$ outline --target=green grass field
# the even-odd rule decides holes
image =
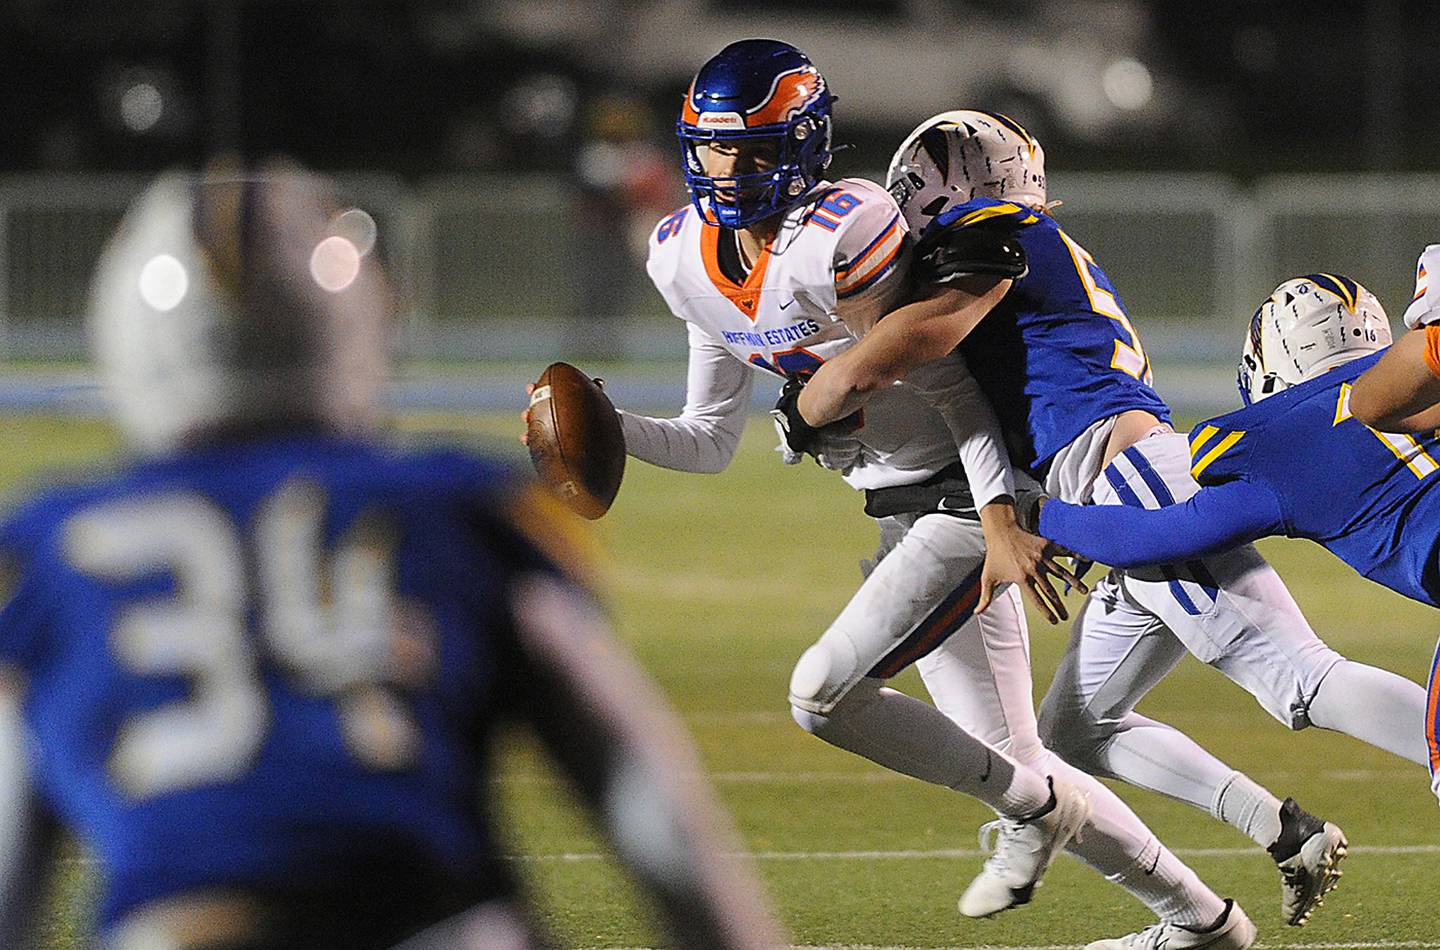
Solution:
[[[980,865],[974,834],[989,812],[968,798],[900,777],[803,734],[789,719],[785,695],[791,664],[837,612],[858,583],[857,560],[871,553],[876,534],[855,493],[813,465],[784,469],[773,454],[769,424],[754,424],[731,470],[719,476],[685,476],[633,462],[615,509],[593,529],[611,557],[603,589],[620,633],[664,688],[690,728],[723,801],[730,808],[796,946],[893,947],[1070,946],[1136,929],[1150,922],[1146,910],[1074,860],[1059,861],[1032,904],[991,921],[972,922],[957,915],[954,900]],[[1291,794],[1346,828],[1353,846],[1343,883],[1306,929],[1286,928],[1279,920],[1277,876],[1269,859],[1241,835],[1201,813],[1151,794],[1122,788],[1122,796],[1220,893],[1237,898],[1261,928],[1261,947],[1440,948],[1440,819],[1423,770],[1333,734],[1286,731],[1225,677],[1189,659],[1140,706],[1144,713],[1173,723],[1281,795]],[[521,736],[508,759],[499,787],[516,828],[513,845],[549,924],[568,947],[647,947],[664,940],[544,762]],[[1371,585],[1313,545],[1276,540],[1263,545],[1323,637],[1344,653],[1424,680],[1440,623],[1434,612]],[[0,459],[0,481],[11,487],[33,484],[36,471],[103,456],[113,439],[99,424],[24,417],[5,420],[10,452]],[[514,453],[514,417],[432,416],[410,420],[409,431],[429,430]],[[82,875],[65,872],[46,947],[70,948],[84,927]],[[1031,619],[1037,696],[1044,693],[1067,633]],[[923,696],[913,671],[896,685]]]

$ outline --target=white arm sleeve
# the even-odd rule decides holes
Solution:
[[[1417,262],[1416,285],[1414,296],[1403,317],[1406,327],[1413,330],[1425,325],[1440,322],[1440,244],[1427,246]]]
[[[1001,496],[1015,497],[1014,475],[997,418],[990,404],[962,358],[953,353],[941,359],[911,372],[903,381],[911,385],[940,413],[953,436],[971,488],[977,510]]]
[[[697,473],[718,473],[726,468],[734,455],[748,415],[753,372],[727,349],[695,325],[689,324],[689,362],[686,404],[677,418],[655,418],[619,411],[628,454],[657,466]]]

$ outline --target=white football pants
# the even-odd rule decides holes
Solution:
[[[1172,728],[1135,713],[1134,705],[1189,652],[1245,688],[1275,719],[1295,730],[1314,723],[1346,732],[1416,762],[1425,761],[1424,741],[1410,725],[1423,717],[1425,693],[1419,685],[1387,672],[1349,662],[1317,637],[1281,579],[1250,544],[1183,564],[1113,572],[1099,582],[1074,623],[1070,644],[1041,707],[1040,728],[1046,744],[1075,765],[1214,810],[1219,789],[1234,772]],[[1200,489],[1190,474],[1189,444],[1184,434],[1166,433],[1149,436],[1120,454],[1093,484],[1096,504],[1128,504],[1152,508],[1184,501]],[[1333,670],[1336,694],[1321,705],[1322,687]]]
[[[997,597],[984,615],[973,615],[984,554],[983,533],[978,522],[935,513],[880,519],[881,540],[875,561],[866,564],[866,581],[825,633],[799,660],[792,677],[790,698],[796,722],[822,739],[904,774],[972,794],[1003,812],[1007,803],[998,787],[1008,781],[1047,797],[1043,776],[1053,776],[1085,790],[1092,800],[1092,821],[1069,849],[1166,919],[1205,926],[1222,911],[1221,900],[1161,844],[1133,812],[1106,787],[1041,746],[1034,710],[1027,629],[1019,594],[1012,586]],[[935,702],[935,708],[881,685],[914,662]],[[1009,814],[1039,806],[1016,798]]]

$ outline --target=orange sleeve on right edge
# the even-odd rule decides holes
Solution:
[[[1425,326],[1425,333],[1426,337],[1424,351],[1424,360],[1427,366],[1436,377],[1440,377],[1440,323]]]

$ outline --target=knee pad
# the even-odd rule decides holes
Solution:
[[[829,717],[800,708],[792,703],[791,708],[792,719],[806,732],[815,736],[822,736],[825,729],[829,722]]]
[[[848,640],[827,634],[804,652],[793,669],[789,687],[789,697],[792,707],[827,716],[865,671],[857,671],[857,657]]]
[[[791,697],[791,718],[803,729],[812,735],[832,741],[828,734],[835,729],[842,729],[857,717],[863,717],[866,709],[878,694],[882,684],[881,680],[870,678],[861,678],[854,686],[828,704],[826,709],[822,711],[801,704]]]

